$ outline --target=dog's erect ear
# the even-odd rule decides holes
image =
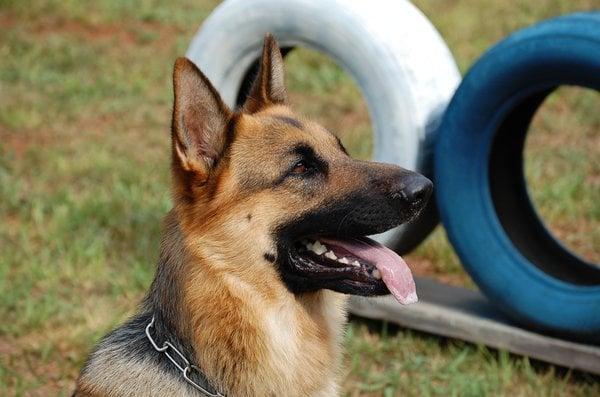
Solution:
[[[173,149],[173,160],[185,171],[192,172],[197,176],[197,180],[202,183],[207,180],[211,169],[221,154],[225,145],[227,124],[231,113],[211,83],[191,61],[185,58],[178,58],[175,63],[173,79],[174,83],[174,104],[172,129]]]
[[[279,48],[275,39],[271,34],[266,34],[258,74],[255,80],[243,108],[247,113],[254,113],[267,106],[273,104],[282,104],[286,102],[287,96],[284,84],[284,76],[283,59]]]

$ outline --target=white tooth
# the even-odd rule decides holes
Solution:
[[[381,274],[378,269],[374,269],[372,273],[373,277],[377,279],[381,279]]]
[[[316,254],[320,255],[324,254],[327,250],[325,247],[314,247],[313,250]]]
[[[329,252],[326,252],[324,256],[328,258],[333,260],[337,260],[337,256],[331,251],[327,251]]]
[[[338,259],[338,262],[345,264],[349,264],[349,260],[345,257],[340,258],[342,259]]]
[[[327,248],[322,244],[318,241],[317,241],[313,244],[312,251],[319,255],[321,255],[327,252]]]
[[[360,267],[360,263],[359,262],[355,260],[356,261],[352,262],[352,265],[358,267]]]

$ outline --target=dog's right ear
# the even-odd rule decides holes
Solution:
[[[208,179],[210,172],[224,149],[226,138],[226,129],[231,113],[211,83],[191,61],[185,58],[178,58],[175,63],[173,79],[174,87],[174,105],[172,125],[173,157],[174,166],[178,166],[184,171],[194,174],[196,183],[203,184]]]
[[[243,107],[244,111],[251,113],[255,113],[272,104],[285,104],[287,96],[284,81],[284,75],[283,58],[279,47],[275,39],[271,34],[267,34],[264,39],[264,43],[258,73],[246,100]]]

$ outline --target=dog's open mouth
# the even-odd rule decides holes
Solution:
[[[372,240],[365,237],[345,239],[345,240],[328,237],[302,238],[294,243],[294,248],[290,253],[292,261],[295,265],[296,270],[311,276],[332,281],[341,280],[354,286],[378,290],[387,288],[398,301],[403,304],[409,304],[417,301],[415,285],[411,272],[406,263],[400,256],[390,249]]]

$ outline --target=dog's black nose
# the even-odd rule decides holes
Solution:
[[[433,188],[433,183],[427,178],[417,173],[411,172],[407,175],[405,170],[393,183],[391,190],[392,197],[399,199],[409,205],[417,205],[425,203],[431,195]]]
[[[415,174],[408,177],[408,181],[405,182],[405,186],[402,190],[402,194],[406,200],[410,203],[419,203],[427,201],[431,194],[433,189],[433,183],[427,178],[419,174]]]

